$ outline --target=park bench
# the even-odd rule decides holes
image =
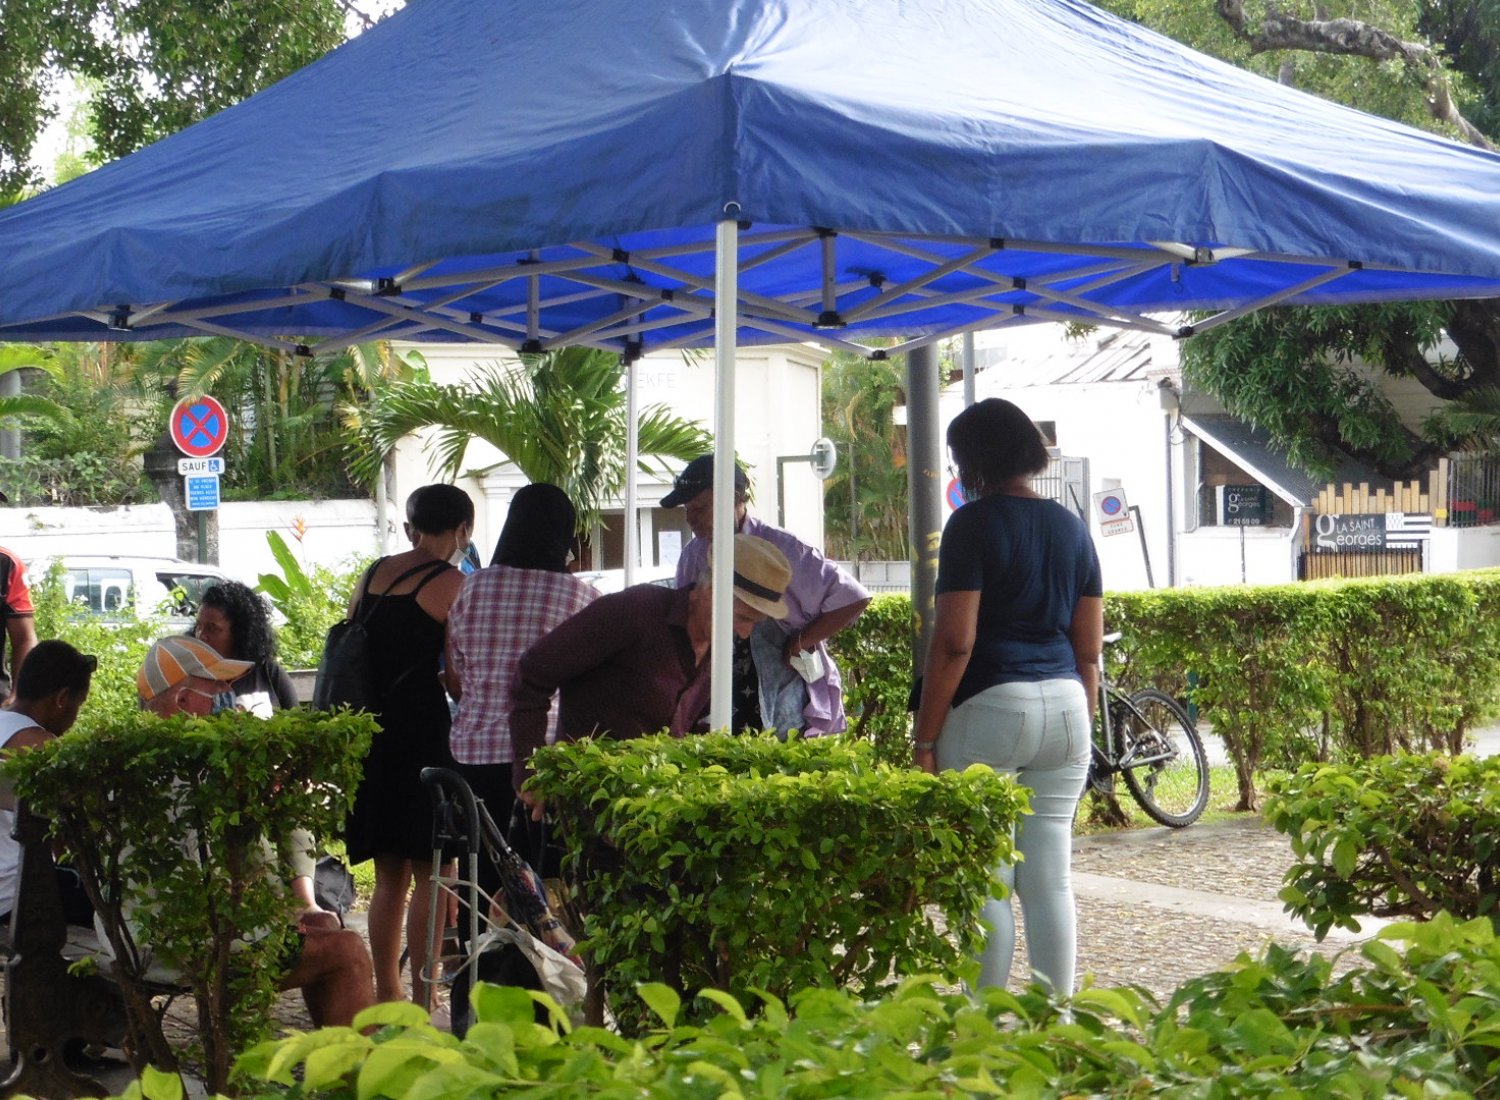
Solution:
[[[95,1079],[68,1068],[65,1052],[76,1047],[119,1047],[125,1035],[124,1005],[117,986],[101,973],[75,974],[69,971],[73,961],[100,956],[99,942],[92,930],[66,925],[56,880],[52,847],[47,837],[47,822],[20,803],[16,809],[15,835],[21,846],[20,870],[10,926],[0,944],[0,951],[6,955],[4,1007],[7,1039],[14,1068],[0,1086],[0,1096],[25,1095],[54,1098],[110,1095]],[[101,958],[101,968],[107,972],[109,962]]]

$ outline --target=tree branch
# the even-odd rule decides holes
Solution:
[[[1462,114],[1453,100],[1450,82],[1438,54],[1425,44],[1405,41],[1385,30],[1362,21],[1345,18],[1304,20],[1288,15],[1271,4],[1257,28],[1244,10],[1244,0],[1216,0],[1216,10],[1223,21],[1256,53],[1278,50],[1296,50],[1326,54],[1356,56],[1379,62],[1399,61],[1423,81],[1427,109],[1432,118],[1452,125],[1466,142],[1490,151],[1496,146]]]

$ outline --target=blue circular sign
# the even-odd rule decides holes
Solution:
[[[1107,516],[1113,517],[1121,512],[1122,508],[1122,501],[1120,497],[1111,495],[1101,498],[1100,503],[1101,511]]]
[[[967,497],[958,478],[953,478],[949,483],[945,492],[946,499],[950,508],[955,510],[967,503]]]

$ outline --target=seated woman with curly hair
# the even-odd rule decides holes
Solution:
[[[288,674],[275,659],[276,645],[266,602],[262,596],[240,582],[224,581],[205,589],[191,635],[206,643],[225,658],[250,662],[252,667],[232,683],[236,707],[266,718],[274,711],[294,707],[298,702],[296,690]]]

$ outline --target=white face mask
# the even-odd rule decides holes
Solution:
[[[467,533],[458,537],[455,548],[446,561],[456,568],[461,568],[466,558],[469,544],[472,537],[472,530]],[[457,530],[462,531],[465,525],[461,525]]]

